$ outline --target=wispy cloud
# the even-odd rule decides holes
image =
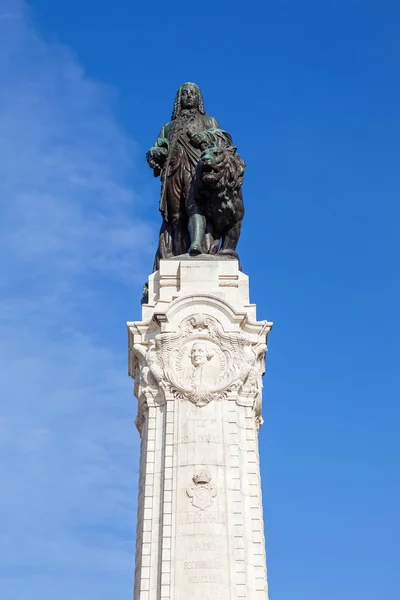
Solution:
[[[133,425],[134,405],[126,372],[125,348],[103,329],[115,324],[109,314],[120,305],[118,294],[136,291],[152,261],[149,252],[142,249],[144,239],[154,239],[153,229],[134,215],[136,201],[132,179],[134,145],[114,119],[112,92],[103,85],[89,80],[66,48],[42,40],[31,22],[25,3],[16,0],[0,0],[0,35],[3,43],[0,57],[0,191],[2,214],[0,229],[1,276],[0,281],[0,439],[2,492],[0,496],[0,597],[6,599],[73,599],[129,597],[132,584],[135,505],[135,484],[138,459],[138,439]],[[123,332],[125,315],[121,315],[120,327]]]

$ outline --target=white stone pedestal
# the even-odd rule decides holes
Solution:
[[[160,270],[149,277],[149,302],[143,306],[143,321],[129,323],[129,373],[135,380],[135,394],[138,400],[137,424],[141,437],[141,450],[134,600],[268,600],[257,431],[261,424],[261,379],[265,369],[266,340],[273,323],[256,320],[255,305],[249,303],[248,277],[239,271],[237,260],[184,257],[161,261]]]

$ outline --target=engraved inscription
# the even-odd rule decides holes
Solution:
[[[215,584],[220,582],[219,577],[216,575],[191,575],[189,578],[189,583],[194,584]]]
[[[179,514],[178,520],[179,524],[207,523],[226,524],[226,514],[219,512],[189,512]]]
[[[211,541],[201,541],[197,542],[192,542],[187,545],[187,552],[223,552],[225,549],[225,545],[221,544]]]
[[[222,443],[222,438],[218,435],[208,433],[203,435],[182,436],[179,441],[181,444],[196,443],[216,443],[214,444]]]
[[[222,570],[222,564],[220,561],[206,560],[195,560],[193,561],[186,561],[184,564],[184,570],[196,570],[200,569],[213,570]]]

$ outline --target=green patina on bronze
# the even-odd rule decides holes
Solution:
[[[232,144],[231,134],[221,129],[215,118],[206,115],[201,90],[196,84],[188,82],[180,86],[176,94],[171,121],[163,126],[154,144],[147,153],[147,160],[156,177],[161,178],[160,211],[163,218],[159,236],[159,242],[153,270],[158,269],[159,259],[166,259],[188,253],[192,256],[203,253],[237,256],[235,252],[244,212],[241,190],[245,166]]]

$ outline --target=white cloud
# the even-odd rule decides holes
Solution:
[[[113,118],[113,94],[105,86],[89,80],[66,49],[40,39],[31,22],[25,4],[16,0],[0,1],[0,35],[3,43],[0,57],[0,193],[1,200],[0,243],[2,274],[0,281],[0,450],[2,457],[0,465],[0,596],[6,600],[50,600],[125,597],[131,593],[134,555],[133,547],[139,438],[133,424],[135,408],[126,371],[125,345],[120,343],[124,333],[124,320],[132,315],[111,316],[121,304],[119,294],[139,294],[139,286],[152,262],[150,250],[143,249],[143,242],[150,237],[155,248],[155,231],[134,215],[136,201],[132,179],[134,144]],[[108,329],[115,327],[117,317],[121,332],[116,335]]]

